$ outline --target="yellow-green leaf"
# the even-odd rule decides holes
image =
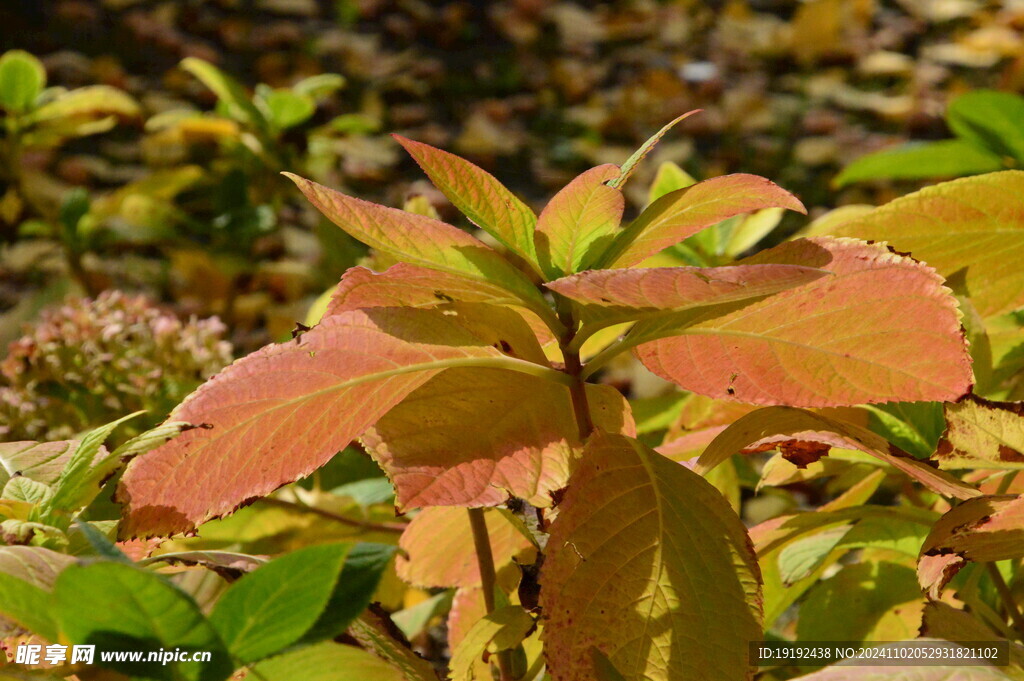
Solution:
[[[935,454],[941,468],[950,470],[979,468],[1024,469],[1024,402],[996,402],[972,395],[956,403],[944,404],[946,427]]]
[[[916,459],[895,447],[880,436],[858,425],[806,410],[790,407],[765,407],[741,417],[715,438],[700,457],[695,470],[705,472],[713,468],[719,463],[749,447],[759,449],[773,445],[784,446],[788,441],[821,443],[825,446],[820,456],[831,446],[862,451],[891,465],[937,493],[963,499],[979,496],[980,492],[949,474],[934,468],[925,461]]]
[[[541,267],[549,279],[587,269],[611,243],[613,234],[619,227],[625,204],[624,195],[607,183],[619,175],[619,167],[609,164],[590,169],[578,176],[555,195],[542,212],[538,220],[535,238],[537,252]]]
[[[887,242],[897,249],[909,252],[948,278],[962,273],[967,294],[984,318],[1010,311],[1024,304],[1024,269],[1019,265],[1024,259],[1024,207],[1019,199],[1024,191],[1024,171],[1011,170],[955,180],[929,187],[890,202],[863,216],[838,224],[830,224],[825,233]]]
[[[537,223],[537,216],[524,203],[489,173],[468,161],[448,152],[396,135],[392,135],[416,161],[439,190],[476,225],[489,233],[536,269],[537,256],[534,244],[534,233]]]
[[[635,220],[619,234],[596,265],[602,267],[630,267],[706,228],[733,216],[773,207],[780,207],[802,212],[807,211],[796,197],[763,177],[745,174],[735,174],[710,179],[665,195],[652,204]]]
[[[746,529],[718,491],[700,477],[627,437],[599,433],[592,438],[552,525],[542,577],[541,604],[546,617],[543,635],[550,672],[554,681],[592,681],[595,675],[592,647],[596,647],[628,681],[671,681],[694,678],[721,679],[748,679],[747,642],[761,638],[761,602],[759,573]]]

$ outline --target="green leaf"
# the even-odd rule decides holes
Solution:
[[[339,74],[331,73],[324,73],[308,77],[299,81],[292,86],[291,90],[297,94],[319,99],[328,96],[341,89],[346,85],[346,79]]]
[[[748,679],[747,642],[761,638],[760,585],[755,558],[744,526],[717,489],[687,469],[628,438],[598,433],[590,440],[551,527],[546,558],[541,574],[541,605],[545,614],[544,635],[549,669],[555,681],[592,681],[595,673],[592,646],[604,653],[626,681],[649,679]]]
[[[781,208],[767,208],[753,213],[739,220],[735,227],[730,230],[725,243],[723,253],[734,258],[752,248],[775,229],[782,219],[785,210]]]
[[[367,608],[382,578],[397,550],[395,546],[363,542],[353,546],[346,557],[340,576],[323,613],[317,620],[313,627],[303,637],[303,642],[311,642],[324,638],[331,638],[343,633],[346,627]]]
[[[836,188],[868,180],[906,180],[936,178],[953,178],[1002,170],[1005,165],[999,156],[968,141],[957,139],[923,143],[912,143],[862,156],[849,164],[832,180]]]
[[[119,460],[107,454],[102,447],[103,443],[119,425],[144,413],[139,411],[95,429],[85,435],[56,482],[52,499],[43,508],[44,517],[49,518],[61,514],[67,514],[86,507],[99,493],[102,481],[108,478],[121,464]]]
[[[23,113],[31,108],[46,84],[46,72],[41,62],[30,53],[20,50],[11,50],[0,56],[0,106],[14,113]]]
[[[307,633],[324,613],[334,591],[347,556],[353,547],[350,543],[311,546],[282,556],[240,579],[223,594],[210,616],[210,622],[218,632],[234,658],[245,665],[267,657],[295,643]]]
[[[16,546],[0,546],[0,614],[29,630],[51,641],[57,640],[57,625],[50,603],[50,593],[60,572],[74,562],[74,558],[40,547]],[[0,638],[10,634],[5,631],[7,623],[0,616]]]
[[[392,135],[417,162],[438,189],[464,214],[477,226],[489,233],[505,246],[525,260],[534,269],[538,267],[537,255],[534,243],[534,233],[537,223],[537,218],[531,209],[489,173],[462,158],[439,149],[396,135]]]
[[[32,114],[31,120],[39,124],[52,122],[58,125],[66,123],[63,119],[84,118],[105,118],[109,116],[116,116],[120,118],[137,118],[141,113],[141,108],[133,98],[121,90],[110,86],[96,85],[63,92],[42,106]]]
[[[286,89],[276,89],[260,94],[258,100],[265,112],[267,120],[276,130],[285,130],[303,123],[310,119],[316,111],[316,105],[312,97]]]
[[[539,217],[535,236],[536,248],[541,267],[550,279],[587,269],[591,262],[595,261],[612,241],[614,232],[618,229],[625,203],[623,193],[608,185],[608,181],[620,175],[618,167],[608,164],[590,169],[577,177],[553,197]]]
[[[697,184],[697,180],[679,166],[671,161],[665,161],[660,165],[649,189],[647,205],[651,204],[668,193]]]
[[[324,642],[264,660],[254,666],[252,676],[263,681],[339,681],[343,678],[355,681],[407,681],[407,677],[398,669],[370,653],[359,648],[332,642]]]
[[[20,501],[36,505],[42,504],[52,498],[54,492],[50,486],[23,476],[11,477],[0,493],[0,499],[15,501]]]
[[[990,90],[978,90],[961,95],[950,104],[946,118],[950,128],[957,136],[989,151],[998,156],[1009,156],[1024,165],[1024,98],[1015,94]]]
[[[862,548],[883,549],[902,553],[916,559],[928,532],[928,528],[920,523],[896,518],[872,518],[868,517],[858,521],[854,527],[841,539],[840,546],[847,549]]]
[[[212,658],[207,662],[173,662],[165,666],[158,663],[108,662],[108,666],[131,675],[158,679],[196,681],[220,681],[231,673],[233,666],[222,641],[191,598],[156,574],[124,564],[104,562],[69,566],[58,577],[54,591],[55,614],[60,623],[62,635],[73,644],[96,645],[99,650],[126,650],[147,653],[161,649],[210,652]]]
[[[801,605],[797,622],[797,636],[800,641],[894,641],[915,638],[920,624],[920,614],[924,604],[913,570],[905,566],[884,562],[849,564],[835,575],[816,584],[809,592]],[[839,606],[843,615],[836,616]]]
[[[831,528],[811,536],[801,538],[785,546],[780,550],[777,558],[780,578],[787,584],[791,584],[810,575],[818,569],[829,555],[841,542],[851,527],[847,525]]]
[[[920,458],[927,458],[933,454],[944,429],[943,408],[940,402],[898,402],[878,405],[864,405],[869,414],[868,427],[902,449]]]
[[[956,180],[932,186],[894,200],[864,215],[840,222],[832,221],[821,233],[887,242],[898,251],[908,251],[947,278],[962,277],[962,286],[983,318],[1011,311],[1024,304],[1024,268],[1019,266],[1024,259],[1024,212],[1018,199],[1024,192],[1024,171],[1010,170]]]
[[[609,186],[616,188],[621,188],[626,182],[635,170],[637,166],[657,144],[663,136],[677,124],[690,116],[702,111],[698,109],[686,113],[681,115],[667,124],[651,137],[624,162],[621,167],[621,173],[618,178],[613,179],[609,182]]]
[[[253,103],[241,84],[211,64],[199,58],[190,57],[183,60],[180,66],[199,80],[208,88],[215,93],[218,98],[227,109],[229,115],[236,120],[262,131],[267,128],[267,121]]]
[[[57,629],[50,607],[50,593],[22,579],[0,572],[0,614],[20,626],[49,640],[55,640]],[[0,631],[4,628],[0,620]]]
[[[75,524],[76,531],[81,533],[95,554],[106,560],[117,562],[133,566],[133,561],[117,547],[115,543],[102,531],[91,523],[86,521],[77,520]]]

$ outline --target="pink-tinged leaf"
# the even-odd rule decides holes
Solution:
[[[487,232],[534,267],[538,266],[533,237],[538,218],[527,206],[494,177],[474,164],[448,152],[396,135],[392,135],[416,161],[439,190],[464,214],[476,225]]]
[[[535,237],[537,254],[543,271],[551,278],[573,273],[587,268],[610,244],[622,218],[625,202],[623,194],[606,183],[619,176],[619,167],[609,164],[590,169],[578,176],[552,198],[539,217]]]
[[[397,492],[397,505],[404,510],[425,506],[493,506],[504,502],[511,495],[543,508],[551,505],[551,493],[565,486],[581,448],[568,387],[535,377],[503,370],[454,369],[436,377],[417,389],[362,436],[362,441],[393,482]],[[627,401],[611,386],[587,385],[587,392],[593,423],[608,431],[632,434],[633,426]]]
[[[598,433],[591,439],[553,523],[541,576],[541,604],[546,621],[542,635],[550,673],[555,681],[591,681],[594,677],[592,647],[596,647],[628,681],[680,679],[749,679],[747,643],[762,636],[759,572],[746,530],[720,493],[702,478],[626,437]]]
[[[690,461],[695,455],[702,451],[722,432],[728,427],[724,426],[714,426],[687,433],[662,444],[655,449],[659,453],[692,469],[697,461]]]
[[[396,568],[399,578],[412,585],[423,588],[444,587],[470,588],[481,586],[481,581],[468,512],[465,508],[438,506],[422,510],[406,528],[398,544],[407,554],[396,559]],[[537,548],[524,524],[505,509],[489,508],[484,513],[498,580],[503,584],[518,581],[519,565],[532,565],[537,557]]]
[[[784,404],[809,407],[841,406],[892,401],[954,401],[968,391],[972,382],[971,361],[962,332],[955,300],[932,268],[875,244],[826,237],[785,243],[742,262],[753,266],[774,263],[826,268],[834,274],[733,310],[715,310],[665,324],[641,322],[629,333],[636,344],[653,337],[660,340],[639,344],[634,353],[652,372],[691,391],[716,398],[758,404]]]
[[[950,279],[957,273],[964,274],[964,284],[969,297],[984,318],[1004,313],[1024,305],[1024,269],[1019,265],[1024,259],[1024,204],[1019,200],[1024,191],[1024,172],[1016,169],[954,180],[932,186],[894,200],[866,214],[827,228],[828,234],[886,241],[898,249],[910,252]]]
[[[537,335],[539,342],[543,345],[556,339],[540,317],[531,311],[536,305],[525,306],[523,301],[503,287],[457,274],[443,272],[405,263],[398,263],[380,273],[361,267],[353,267],[345,272],[330,301],[324,314],[330,315],[349,310],[379,307],[406,307],[431,308],[454,302],[475,302],[518,307],[524,318]],[[552,315],[546,304],[542,310],[546,316]]]
[[[935,454],[940,467],[946,469],[1024,469],[1024,403],[991,401],[972,395],[958,402],[944,405],[946,428],[940,440]]]
[[[924,555],[920,557],[917,569],[918,581],[921,588],[931,599],[936,600],[940,599],[944,588],[966,564],[966,560],[961,556],[955,553],[949,553],[943,554],[939,553],[934,555]]]
[[[621,167],[621,174],[616,178],[609,182],[610,186],[617,188],[621,188],[633,173],[638,165],[650,152],[658,143],[664,135],[672,129],[675,125],[689,117],[702,111],[700,108],[683,114],[674,119],[659,130],[656,134],[651,137],[639,148],[633,153]]]
[[[499,305],[522,305],[522,300],[502,287],[456,274],[443,272],[405,263],[398,263],[379,273],[363,267],[353,267],[346,271],[334,293],[325,315],[330,315],[349,310],[377,307],[434,307],[453,302],[478,302]]]
[[[790,193],[764,178],[746,174],[735,174],[710,179],[665,195],[652,204],[618,236],[599,261],[599,267],[620,268],[632,266],[706,228],[730,217],[767,208],[779,207],[806,213],[802,203]]]
[[[766,296],[810,283],[828,275],[826,270],[796,265],[741,265],[711,268],[685,267],[643,269],[637,268],[587,271],[545,284],[550,289],[582,305],[582,317],[587,324],[601,327],[620,322],[658,317],[698,307],[717,305]]]
[[[377,308],[335,314],[289,343],[269,346],[234,363],[187,398],[174,412],[172,419],[196,424],[174,440],[131,461],[118,490],[118,498],[128,506],[121,527],[122,536],[163,535],[188,531],[203,521],[229,513],[246,500],[266,494],[314,471],[411,392],[446,368],[470,366],[506,368],[559,378],[558,373],[539,364],[544,357],[531,331],[514,311],[490,305],[452,304],[443,309]]]
[[[455,591],[447,620],[448,644],[453,649],[458,646],[475,623],[486,615],[486,606],[481,588],[460,588]]]
[[[954,507],[940,518],[933,526],[922,547],[918,573],[920,584],[937,598],[945,585],[967,561],[988,562],[1024,557],[1024,497],[1012,495],[977,496]]]
[[[880,436],[855,424],[834,419],[819,413],[791,407],[767,407],[755,411],[742,417],[723,431],[707,448],[699,459],[695,471],[704,473],[735,454],[745,451],[762,451],[794,443],[820,443],[825,449],[811,451],[817,459],[826,453],[830,447],[860,450],[892,466],[939,494],[964,499],[980,496],[980,492],[947,473],[936,469],[927,461],[919,460],[900,450]]]
[[[328,218],[357,240],[407,263],[464,276],[504,287],[524,300],[543,306],[543,298],[529,280],[499,254],[469,234],[451,225],[426,217],[356,199],[290,173],[286,173],[296,184],[310,202]]]

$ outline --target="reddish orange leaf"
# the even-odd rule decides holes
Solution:
[[[857,449],[885,462],[940,494],[962,499],[979,496],[980,492],[949,474],[936,469],[926,461],[917,459],[892,445],[880,436],[855,424],[831,418],[822,414],[791,407],[767,407],[755,411],[741,417],[715,438],[699,458],[695,471],[705,473],[734,454],[747,450],[761,450],[770,445],[776,446],[795,441],[813,442],[846,449]]]
[[[802,203],[793,195],[763,177],[745,174],[735,174],[710,179],[665,195],[652,204],[620,234],[601,258],[598,267],[619,268],[634,265],[659,252],[712,225],[733,216],[766,208],[779,207],[806,213]]]
[[[398,263],[380,273],[361,267],[353,267],[345,272],[330,301],[324,314],[329,315],[349,310],[377,307],[404,307],[431,308],[454,302],[477,302],[498,305],[523,306],[524,302],[500,286],[451,273],[446,273],[406,263]],[[542,345],[555,340],[550,330],[538,315],[529,311],[537,306],[519,309]],[[544,305],[544,313],[550,317],[551,310]]]
[[[541,576],[541,603],[546,620],[542,636],[553,681],[591,681],[595,678],[591,649],[596,647],[628,681],[707,678],[744,680],[748,678],[747,642],[762,635],[759,572],[746,529],[719,492],[700,477],[627,437],[599,433],[591,439],[553,523]]]
[[[396,569],[399,577],[411,585],[424,588],[443,587],[471,588],[481,586],[481,580],[467,508],[437,506],[422,510],[406,528],[398,544],[407,554],[396,559]],[[536,560],[537,550],[525,526],[507,510],[491,508],[484,511],[497,576],[500,583],[518,583],[519,565],[530,565]]]
[[[175,410],[172,419],[193,423],[196,427],[129,463],[117,496],[128,507],[120,529],[124,536],[168,534],[190,530],[201,522],[232,512],[240,503],[302,477],[323,464],[412,391],[444,369],[461,366],[502,367],[559,377],[559,373],[538,364],[544,357],[531,331],[514,312],[490,305],[454,304],[443,309],[379,308],[345,312],[325,318],[321,324],[291,342],[269,346],[238,361],[198,389]]]
[[[362,442],[394,482],[398,506],[404,510],[425,506],[490,506],[500,504],[512,495],[544,508],[551,505],[550,493],[564,487],[581,448],[569,391],[565,386],[531,376],[506,371],[474,369],[448,370],[417,389],[362,436]],[[625,399],[611,386],[590,385],[586,388],[593,421],[600,427],[613,432],[632,432],[633,425]]]
[[[453,302],[482,302],[500,305],[522,305],[523,301],[504,288],[488,282],[480,281],[457,274],[443,272],[405,263],[398,263],[379,273],[363,267],[353,267],[346,271],[336,289],[325,314],[329,315],[348,310],[375,307],[433,307]]]
[[[619,176],[619,168],[609,163],[585,171],[555,195],[540,215],[535,236],[536,248],[542,269],[550,278],[586,269],[609,245],[622,217],[625,201],[622,193],[606,183]]]
[[[537,218],[532,211],[493,176],[474,164],[453,154],[398,135],[392,135],[416,161],[439,190],[464,214],[475,224],[492,235],[508,248],[536,267],[537,259],[533,238]]]
[[[972,380],[970,359],[960,325],[956,302],[932,268],[875,244],[826,237],[785,243],[742,262],[753,266],[774,263],[827,268],[833,275],[734,310],[716,310],[664,324],[641,322],[629,333],[636,343],[652,337],[661,339],[639,345],[634,353],[649,370],[691,391],[717,398],[759,404],[783,404],[811,407],[839,406],[890,401],[954,401],[969,390]]]
[[[405,262],[502,286],[526,301],[532,301],[536,305],[544,305],[543,299],[530,281],[499,254],[469,234],[451,225],[423,216],[353,198],[290,173],[285,173],[300,189],[309,201],[328,218],[356,239]]]
[[[685,267],[671,268],[593,270],[570,276],[548,283],[547,287],[581,305],[583,322],[592,329],[632,320],[648,319],[703,306],[718,305],[761,297],[804,285],[828,275],[826,270],[795,265],[741,265],[712,268]]]

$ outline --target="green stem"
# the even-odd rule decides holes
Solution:
[[[590,377],[598,370],[610,362],[614,357],[631,348],[634,344],[627,334],[606,347],[589,360],[583,368],[580,377],[584,380]]]
[[[1006,494],[1013,483],[1019,471],[1017,470],[1006,471],[1001,480],[996,493],[1000,495]]]
[[[582,443],[594,432],[594,427],[587,398],[585,377],[586,372],[580,357],[579,349],[574,343],[578,330],[576,321],[573,316],[571,305],[566,299],[559,297],[558,302],[558,318],[567,331],[560,339],[559,343],[565,366],[564,372],[572,379],[569,385],[575,419]]]
[[[316,515],[322,518],[335,522],[368,531],[401,534],[405,529],[406,523],[389,523],[366,521],[351,518],[319,508],[277,498],[266,497],[259,500],[261,504],[274,507]]]
[[[1024,617],[1021,613],[1009,588],[998,569],[994,563],[986,563],[986,569],[1018,634],[1018,639],[1024,632]]]
[[[483,508],[467,508],[480,576],[486,612],[489,616],[496,608],[495,590],[496,586],[496,571]],[[511,671],[512,666],[511,653],[507,650],[502,650],[497,653],[500,681],[515,681]]]

